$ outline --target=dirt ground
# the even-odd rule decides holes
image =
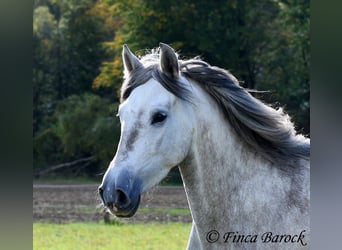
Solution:
[[[97,192],[98,184],[36,184],[33,185],[33,218],[34,222],[40,221],[62,223],[81,221],[93,221],[98,222],[104,220],[105,212]],[[188,205],[185,193],[183,187],[173,187],[157,186],[142,196],[140,206],[137,212],[132,218],[118,219],[111,215],[110,219],[122,221],[126,223],[145,222],[191,222],[191,214],[187,213]],[[168,212],[171,208],[178,208],[172,212]]]

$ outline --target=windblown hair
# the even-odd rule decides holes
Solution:
[[[213,98],[220,108],[228,122],[242,142],[255,152],[279,167],[289,166],[295,167],[301,159],[309,159],[310,155],[310,140],[301,135],[297,135],[293,125],[288,115],[284,113],[281,107],[277,110],[265,104],[252,96],[249,92],[239,85],[238,81],[230,72],[220,68],[212,66],[202,60],[196,59],[179,60],[180,72],[182,76],[196,83]],[[182,100],[192,101],[191,92],[183,86],[179,79],[174,79],[160,70],[159,65],[159,54],[157,50],[141,58],[142,66],[135,69],[129,74],[125,75],[125,81],[121,90],[121,101],[127,99],[132,91],[137,87],[145,83],[152,78],[161,83],[164,88]]]

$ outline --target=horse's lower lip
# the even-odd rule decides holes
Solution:
[[[114,206],[114,207],[109,208],[112,213],[118,217],[127,217],[125,218],[131,217],[135,214],[139,206],[140,202],[140,194],[136,202],[135,203],[131,203],[129,206],[124,209],[121,209]]]

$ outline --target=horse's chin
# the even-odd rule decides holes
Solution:
[[[118,208],[114,206],[114,207],[108,209],[112,212],[111,213],[118,217],[127,218],[134,216],[139,206],[140,202],[140,194],[136,202],[132,202],[130,205],[123,209]]]

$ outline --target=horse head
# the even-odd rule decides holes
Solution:
[[[128,92],[128,94],[123,93],[122,101],[119,107],[118,115],[121,123],[121,136],[117,151],[104,176],[99,192],[105,206],[109,208],[111,212],[120,217],[128,217],[133,216],[139,205],[141,193],[156,185],[167,175],[171,168],[175,167],[184,160],[188,153],[191,145],[191,137],[193,125],[189,110],[189,103],[177,97],[160,84],[159,79],[167,82],[169,87],[184,80],[180,74],[177,55],[172,48],[165,44],[160,44],[159,63],[151,65],[146,62],[141,61],[124,45],[122,54],[124,65],[125,81],[122,88],[123,92]],[[132,82],[138,82],[137,87],[130,89]],[[186,89],[186,80],[181,88]],[[150,78],[145,76],[150,74]]]

